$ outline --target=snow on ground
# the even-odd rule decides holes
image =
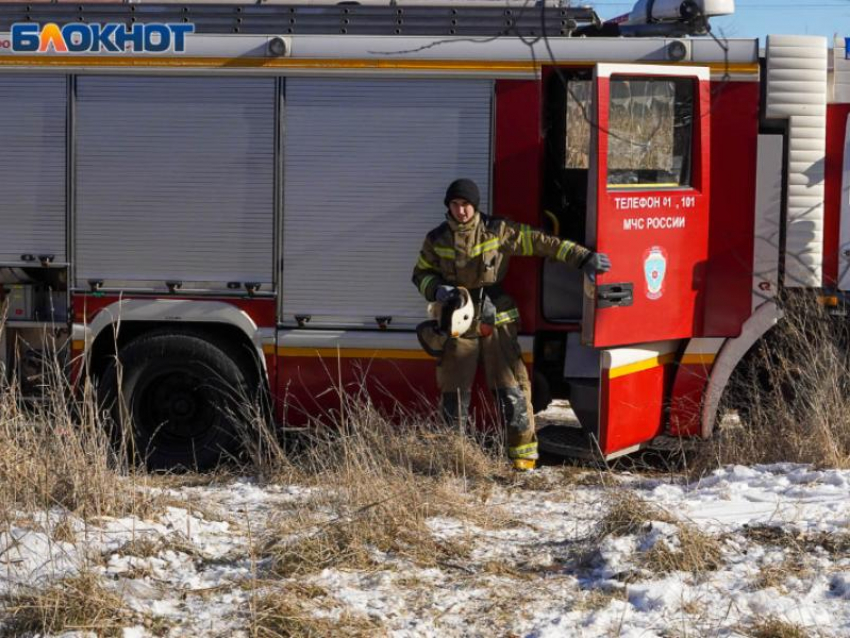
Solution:
[[[125,628],[127,638],[153,635],[192,636],[246,635],[255,593],[273,587],[313,586],[328,597],[314,612],[332,622],[347,615],[371,619],[376,628],[370,635],[419,636],[513,635],[538,637],[571,636],[601,637],[748,636],[757,622],[776,620],[800,626],[811,636],[850,636],[850,472],[786,464],[754,467],[726,467],[694,484],[674,475],[601,474],[551,466],[492,489],[484,507],[499,508],[514,520],[512,525],[482,529],[462,520],[435,517],[427,523],[437,539],[462,539],[472,547],[466,556],[429,567],[418,566],[401,557],[381,554],[377,566],[368,570],[326,569],[294,580],[272,579],[254,548],[271,520],[297,511],[317,490],[296,486],[261,486],[246,478],[219,485],[162,490],[172,503],[151,520],[128,518],[72,521],[57,511],[23,517],[0,532],[0,592],[10,594],[22,587],[44,587],[63,576],[87,570],[96,572],[106,588],[121,595],[131,609],[154,621]],[[705,533],[721,550],[717,565],[691,571],[656,569],[647,561],[654,549],[686,550],[683,526]],[[614,500],[629,493],[654,506],[657,517],[620,536],[599,534],[599,524]]]

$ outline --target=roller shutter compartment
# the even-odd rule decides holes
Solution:
[[[63,76],[37,76],[9,75],[0,77],[0,264],[23,264],[22,255],[53,255],[56,262],[66,261],[66,137],[67,79]]]
[[[424,319],[425,303],[410,280],[425,234],[444,220],[443,196],[448,183],[461,176],[476,180],[482,193],[482,209],[487,211],[490,182],[492,82],[483,80],[288,78],[285,105],[283,264],[283,320],[291,324],[298,315],[310,316],[310,325],[376,327],[376,317],[392,317],[391,328],[412,326]]]
[[[159,289],[168,281],[182,281],[185,288],[226,289],[227,282],[260,282],[267,291],[273,279],[275,100],[275,79],[268,78],[180,77],[109,77],[85,76],[78,78],[76,112],[76,241],[78,285],[85,286],[87,280],[100,279],[107,286],[132,286]]]

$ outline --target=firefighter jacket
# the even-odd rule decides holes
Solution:
[[[575,243],[509,220],[492,217],[477,212],[468,223],[460,224],[448,213],[446,221],[427,234],[413,273],[412,281],[427,301],[434,301],[437,288],[442,285],[461,286],[469,289],[476,301],[481,301],[483,291],[496,307],[495,326],[519,320],[519,314],[513,299],[502,290],[500,285],[506,274],[510,255],[535,256],[552,258],[578,268],[591,256],[591,251]],[[476,313],[482,304],[476,302]]]

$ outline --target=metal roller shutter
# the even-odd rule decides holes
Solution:
[[[291,78],[286,83],[285,133],[283,319],[290,324],[298,314],[311,316],[310,325],[347,325],[376,327],[375,317],[392,317],[391,327],[411,326],[423,320],[426,306],[410,279],[425,234],[444,219],[443,197],[449,181],[462,176],[476,180],[482,192],[482,209],[487,210],[490,176],[492,82],[480,80]]]
[[[0,263],[20,264],[23,254],[42,255],[52,254],[58,262],[66,261],[66,133],[67,79],[63,76],[46,76],[28,77],[12,75],[0,78]]]
[[[186,288],[223,289],[227,281],[262,282],[268,291],[273,269],[275,105],[275,80],[270,78],[172,77],[83,77],[78,78],[76,110],[76,252],[78,286],[90,279],[102,279],[105,284],[161,288],[167,280],[181,280]]]

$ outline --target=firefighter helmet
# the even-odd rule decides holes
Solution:
[[[440,331],[453,338],[459,337],[468,331],[472,325],[474,318],[474,307],[472,296],[466,288],[457,287],[446,301],[428,303],[428,313],[430,317],[438,322]]]
[[[427,309],[430,320],[420,323],[417,327],[417,335],[424,350],[432,356],[438,357],[442,355],[443,350],[448,339],[460,337],[471,328],[474,318],[474,306],[472,296],[466,288],[458,287],[445,302],[430,302]]]

